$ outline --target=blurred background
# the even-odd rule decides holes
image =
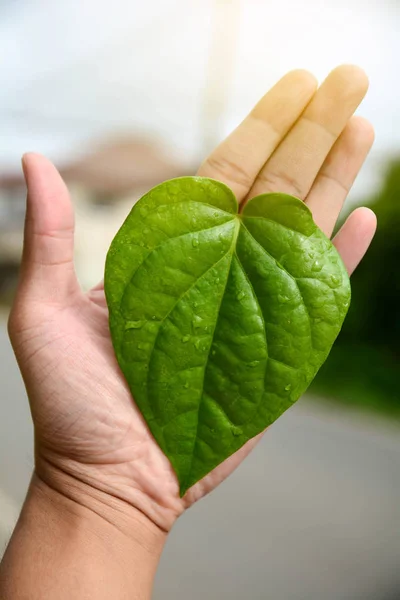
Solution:
[[[319,0],[270,2],[253,0],[185,0],[140,2],[136,0],[70,0],[66,4],[49,0],[0,0],[0,338],[0,554],[10,534],[32,471],[32,433],[25,393],[7,337],[6,318],[15,291],[21,250],[25,195],[20,166],[21,153],[32,150],[46,154],[58,165],[70,188],[77,215],[76,268],[85,289],[101,280],[107,246],[135,201],[152,186],[168,178],[194,173],[201,160],[245,115],[264,92],[289,69],[301,67],[313,71],[321,81],[333,67],[345,61],[361,65],[371,78],[371,89],[359,112],[375,124],[376,144],[350,196],[345,213],[359,204],[367,204],[378,214],[378,233],[368,254],[352,279],[353,301],[341,335],[308,394],[271,428],[247,462],[220,488],[182,517],[171,536],[157,578],[154,599],[196,599],[347,600],[394,600],[400,598],[400,84],[400,3],[396,0]]]

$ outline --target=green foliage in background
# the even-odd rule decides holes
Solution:
[[[341,333],[327,361],[318,374],[313,387],[314,391],[335,397],[348,403],[369,406],[400,416],[400,160],[390,164],[381,192],[367,204],[377,213],[378,229],[374,240],[365,258],[352,277],[352,303]]]

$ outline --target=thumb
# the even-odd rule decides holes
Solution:
[[[59,173],[49,160],[38,154],[30,153],[22,157],[22,167],[27,186],[27,203],[24,236],[24,244],[18,293],[27,294],[30,299],[54,303],[62,303],[79,289],[73,263],[74,229],[74,214],[67,188]]]

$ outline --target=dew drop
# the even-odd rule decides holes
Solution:
[[[138,349],[144,349],[147,347],[143,344],[139,343],[137,346]]]
[[[241,435],[242,433],[242,429],[240,427],[234,426],[233,426],[231,430],[233,435],[236,437]]]
[[[334,285],[338,285],[340,282],[340,278],[338,276],[332,275],[331,277],[331,281]]]
[[[318,272],[321,271],[322,267],[322,263],[321,265],[320,261],[316,260],[312,266],[312,269],[310,269],[314,272]]]
[[[285,391],[290,391],[292,386],[290,385],[292,384],[288,384],[287,386],[286,384]]]
[[[217,277],[215,280],[215,283],[218,284],[220,282],[220,278]]]
[[[143,241],[142,241],[138,244],[142,247],[144,247],[144,245],[145,245]]]
[[[289,301],[289,297],[287,296],[282,295],[278,295],[278,301],[282,304],[287,303]]]
[[[152,320],[156,320],[156,315],[154,315],[150,318],[152,318]]]
[[[184,344],[185,343],[189,341],[190,337],[189,335],[186,335],[182,337],[181,340]]]
[[[212,356],[215,356],[216,354],[216,350],[212,350],[211,353]]]
[[[255,360],[249,363],[248,364],[249,367],[253,368],[259,365],[260,361],[259,360]]]
[[[200,350],[201,346],[201,340],[199,339],[197,339],[194,344],[194,345],[196,349],[196,350]]]
[[[197,238],[193,238],[192,242],[192,246],[195,247],[197,247],[199,244],[199,240]]]
[[[139,209],[140,214],[142,217],[146,217],[148,213],[148,211],[147,207],[143,206]]]
[[[148,235],[149,233],[149,229],[147,228],[146,227],[143,231],[144,236],[145,235]]]
[[[139,329],[144,325],[145,321],[141,320],[137,320],[139,321],[127,321],[125,324],[125,330],[135,329]]]
[[[189,388],[189,383],[187,382],[185,382],[183,386],[186,390],[187,389]]]
[[[195,329],[199,328],[202,326],[203,320],[202,318],[196,315],[195,316],[192,321],[192,324]]]
[[[238,292],[236,296],[237,300],[240,300],[244,298],[245,296],[245,292],[241,290],[241,291]]]

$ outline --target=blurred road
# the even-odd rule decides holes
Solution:
[[[184,515],[172,532],[159,569],[154,596],[155,600],[243,600],[394,600],[400,596],[400,427],[386,421],[304,399],[273,426],[245,464],[215,492]],[[0,409],[0,549],[4,547],[18,508],[22,502],[32,467],[32,433],[24,389],[8,343],[5,324],[0,322],[0,375],[2,386]]]

